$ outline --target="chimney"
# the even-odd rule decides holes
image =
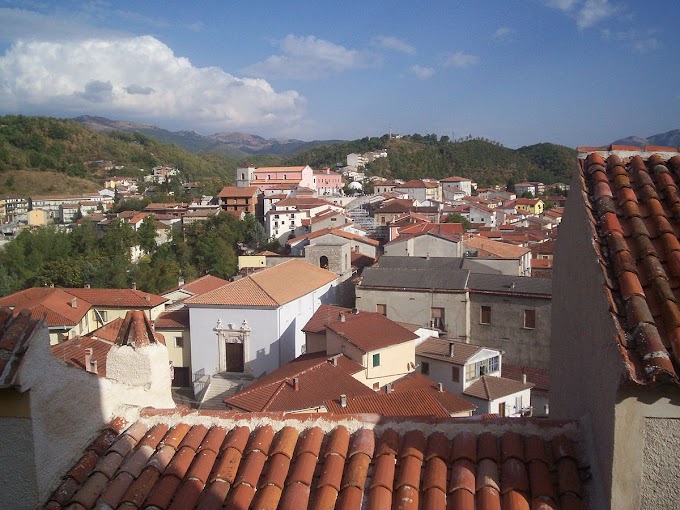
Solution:
[[[146,294],[146,301],[149,302],[151,301],[150,296],[150,294]]]
[[[329,361],[332,365],[332,366],[336,367],[338,364],[338,356],[336,355],[337,356],[332,356],[329,360]]]
[[[340,322],[345,322],[346,318],[345,320],[345,315],[342,313],[340,313],[338,318]]]
[[[443,393],[444,389],[443,391],[443,383],[439,382],[438,385],[438,392]]]
[[[449,346],[449,357],[454,357],[454,351],[455,347],[454,343],[450,343]]]
[[[386,393],[390,394],[393,390],[391,381],[390,383],[387,383],[386,388]]]
[[[77,309],[77,298],[75,297],[74,296],[70,302],[70,306],[75,309],[76,307]]]
[[[356,308],[352,308],[351,311],[352,314],[357,315],[358,313],[358,309]]]
[[[299,378],[297,377],[295,377],[292,379],[293,383],[293,387],[294,391],[299,391]]]
[[[85,367],[86,371],[90,372],[91,371],[91,367],[93,350],[92,348],[86,348],[85,351]]]
[[[341,394],[340,397],[340,407],[342,408],[346,408],[347,406],[347,398],[346,394]]]
[[[85,289],[90,289],[91,287],[90,283],[85,283],[84,286]]]
[[[89,371],[95,374],[99,373],[98,372],[97,365],[97,361],[95,360],[94,359],[91,363],[90,369]]]
[[[527,384],[527,377],[526,373],[522,373],[522,382],[523,384]]]
[[[132,290],[137,290],[137,285],[135,281],[133,281],[131,286]]]

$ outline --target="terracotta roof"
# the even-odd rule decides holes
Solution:
[[[401,213],[410,211],[413,206],[413,201],[409,199],[392,199],[377,209],[375,210],[375,214],[384,213]]]
[[[344,320],[337,319],[326,324],[327,328],[333,331],[363,351],[368,352],[413,340],[419,337],[397,323],[378,313],[361,311],[356,313],[344,314]]]
[[[131,308],[138,309],[155,307],[167,301],[167,299],[157,295],[137,290],[131,289],[97,288],[64,288],[63,290],[96,306],[118,308]]]
[[[592,244],[601,262],[606,284],[604,291],[610,303],[613,319],[620,332],[617,338],[620,352],[627,368],[627,377],[639,384],[647,384],[668,379],[679,383],[680,365],[680,309],[678,305],[677,290],[680,285],[680,244],[677,239],[680,223],[680,200],[677,181],[680,171],[680,156],[674,156],[666,161],[657,155],[651,155],[647,161],[636,155],[626,162],[616,155],[609,156],[606,163],[599,154],[592,154],[584,161],[580,159],[582,191],[593,205],[590,215],[596,242]]]
[[[118,317],[110,322],[95,330],[88,334],[88,336],[92,336],[109,341],[113,343],[116,339],[119,331],[123,323],[123,318]]]
[[[306,196],[291,196],[293,197],[288,197],[274,204],[275,210],[280,213],[279,207],[295,207],[301,210],[309,209],[326,205],[330,205],[336,207],[335,204],[322,199]]]
[[[325,333],[325,327],[329,322],[337,320],[340,313],[350,313],[351,309],[334,305],[322,304],[312,316],[302,329],[303,332],[316,333]]]
[[[85,299],[74,301],[74,296],[67,289],[36,287],[20,291],[0,299],[0,307],[4,306],[13,308],[15,314],[24,309],[28,309],[35,320],[45,317],[48,327],[73,326],[79,323],[91,307],[92,303]]]
[[[501,373],[502,377],[518,381],[522,381],[522,374],[526,375],[527,379],[527,382],[534,384],[532,390],[532,394],[546,396],[549,394],[550,386],[550,372],[545,369],[509,364],[503,361],[501,369]]]
[[[466,388],[463,392],[465,395],[489,401],[504,397],[524,390],[532,388],[535,384],[529,383],[525,384],[519,381],[502,377],[498,377],[486,375],[482,376]]]
[[[130,346],[137,348],[157,343],[165,343],[164,338],[160,335],[156,335],[149,319],[143,311],[139,310],[128,311],[121,325],[114,344],[122,346]]]
[[[257,186],[240,187],[232,186],[226,186],[221,190],[217,196],[221,198],[251,198],[258,193],[259,189]]]
[[[183,308],[179,310],[167,311],[160,314],[154,321],[154,327],[157,329],[189,329],[190,325],[189,318],[189,312],[188,308]]]
[[[331,357],[322,352],[303,355],[262,377],[243,390],[224,400],[226,404],[235,408],[247,411],[295,411],[315,408],[324,405],[325,401],[337,397],[341,394],[355,395],[374,392],[351,375],[363,370],[361,365],[342,355]],[[298,377],[298,391],[293,388],[293,377]],[[334,359],[338,362],[334,366],[330,359]]]
[[[588,467],[581,464],[579,437],[573,424],[546,420],[445,418],[437,420],[382,421],[375,425],[368,416],[361,421],[325,415],[312,421],[310,414],[283,420],[279,415],[230,413],[147,413],[128,427],[122,418],[112,421],[84,451],[82,456],[65,475],[44,506],[53,510],[68,508],[90,509],[97,508],[215,509],[219,508],[296,510],[308,508],[349,509],[445,509],[475,510],[530,508],[558,508],[579,510],[586,507],[587,486],[582,480]]]
[[[307,166],[305,165],[301,166],[285,166],[263,167],[258,167],[254,170],[257,173],[276,172],[291,171],[302,171]]]
[[[416,355],[447,362],[458,365],[463,365],[475,355],[481,351],[484,347],[462,342],[455,342],[442,338],[430,337],[417,346],[415,351]],[[452,343],[454,347],[454,354],[452,358],[450,355],[450,346]],[[496,349],[489,348],[491,351]]]
[[[389,417],[402,416],[400,417],[433,416],[439,418],[444,418],[451,415],[427,389],[416,389],[404,391],[387,393],[383,391],[347,397],[345,407],[342,406],[338,398],[330,401],[326,404],[330,412],[337,414],[354,414],[375,413]],[[475,408],[471,404],[469,408]]]
[[[164,292],[163,295],[166,295],[172,292],[179,290],[185,291],[193,295],[199,295],[223,286],[229,283],[229,281],[208,274],[197,279]]]
[[[15,378],[22,361],[24,353],[28,349],[31,337],[36,329],[40,325],[40,320],[33,319],[29,310],[25,310],[13,314],[9,308],[4,307],[0,307],[0,388],[7,388],[12,387],[16,384]]]
[[[471,179],[465,178],[466,177],[455,176],[451,176],[453,177],[449,177],[441,179],[440,178],[440,182],[471,182]]]
[[[294,244],[306,239],[311,240],[326,235],[335,235],[350,240],[361,242],[373,246],[379,246],[379,241],[363,236],[359,235],[337,228],[330,227],[323,229],[311,233],[296,237],[287,241],[288,244]]]
[[[435,398],[448,414],[454,414],[472,411],[476,410],[476,406],[452,392],[443,389],[440,392],[438,383],[419,372],[413,372],[393,382],[392,387],[393,392],[396,393],[417,390],[426,390],[431,396]],[[392,412],[392,416],[397,416],[398,412]]]
[[[107,356],[114,342],[112,342],[88,335],[88,336],[66,340],[66,341],[51,346],[52,355],[56,358],[72,366],[86,371],[85,360],[85,356],[88,349],[92,349],[92,360],[97,362],[97,375],[101,377],[106,377],[106,362]],[[122,323],[122,318],[119,323]]]
[[[398,185],[396,188],[404,189],[409,188],[439,188],[439,183],[435,182],[424,181],[419,179],[414,179]]]
[[[423,235],[431,235],[440,238],[456,242],[460,241],[464,231],[462,224],[458,223],[420,223],[412,224],[399,228],[399,236],[392,241],[393,242]]]
[[[542,259],[532,258],[531,261],[531,268],[542,269],[549,269],[553,267],[553,261],[550,259]]]
[[[252,274],[204,294],[186,299],[186,304],[249,306],[262,306],[277,307],[303,296],[337,279],[336,274],[295,258]]]
[[[519,258],[531,251],[527,248],[480,237],[475,237],[464,240],[464,249],[472,248],[479,251],[479,256],[490,256],[500,258],[507,258],[512,259]]]

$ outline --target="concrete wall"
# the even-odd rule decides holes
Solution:
[[[471,343],[504,350],[504,361],[510,363],[548,369],[550,365],[551,303],[549,299],[475,293],[470,292],[470,319]],[[536,316],[536,326],[533,330],[524,327],[524,312],[527,308],[535,310]],[[482,306],[489,306],[491,310],[491,324],[484,324],[480,323]]]
[[[1,416],[0,421],[0,472],[0,483],[3,488],[0,492],[0,508],[9,510],[30,509],[36,508],[40,500],[38,496],[38,487],[36,477],[35,454],[32,438],[33,434],[31,418],[9,417]]]
[[[155,329],[155,330],[165,338],[169,359],[175,367],[191,367],[191,351],[190,332],[186,330]],[[183,347],[175,347],[175,337],[181,337],[183,341]]]
[[[378,290],[363,288],[359,284],[356,288],[356,306],[359,310],[373,312],[377,311],[377,304],[387,304],[387,317],[395,321],[425,326],[429,326],[431,318],[431,307],[444,308],[444,318],[447,331],[446,335],[449,339],[466,341],[468,337],[468,325],[466,307],[468,303],[468,297],[466,292],[456,293],[422,292],[393,290]]]
[[[309,332],[305,334],[306,336],[306,346],[305,353],[326,352],[326,337],[325,333],[309,333]]]
[[[510,416],[519,414],[521,407],[528,407],[530,402],[530,388],[492,401],[488,401],[464,395],[462,396],[478,407],[473,413],[474,416],[493,413],[498,413],[502,403],[505,403],[505,416]],[[520,406],[519,410],[517,407],[518,403]],[[521,402],[517,399],[521,398]]]
[[[680,419],[658,418],[645,418],[644,423],[644,468],[640,490],[641,496],[639,504],[639,508],[680,508],[680,458]]]
[[[618,386],[623,374],[623,364],[616,340],[617,331],[604,293],[605,283],[598,257],[592,246],[595,234],[586,212],[586,199],[580,190],[581,184],[576,174],[567,202],[567,211],[562,222],[556,247],[553,274],[551,361],[551,419],[583,419],[584,437],[589,438],[593,456],[591,508],[618,508],[611,503],[614,444],[614,408]],[[621,496],[630,500],[631,494],[624,491]],[[631,446],[638,449],[637,441],[633,440]],[[637,486],[628,488],[637,492]],[[637,434],[627,438],[630,442]]]
[[[416,354],[416,363],[418,366],[417,371],[422,372],[422,362],[429,363],[429,374],[426,375],[434,382],[443,384],[444,389],[461,396],[464,388],[464,367],[460,365],[455,365],[439,360],[418,356]],[[456,366],[459,370],[459,381],[452,381],[452,367]]]

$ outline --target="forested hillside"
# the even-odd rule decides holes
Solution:
[[[509,181],[536,180],[548,183],[569,181],[576,163],[576,151],[566,147],[545,143],[512,150],[488,139],[471,139],[452,141],[445,137],[415,134],[397,139],[386,136],[379,138],[368,138],[330,146],[317,147],[300,153],[285,160],[289,164],[309,164],[315,168],[326,165],[331,166],[345,161],[346,155],[353,152],[358,153],[384,148],[388,150],[388,158],[377,160],[367,166],[368,173],[390,178],[409,179],[429,177],[436,178],[458,175],[471,178],[482,186],[505,184]]]
[[[125,133],[114,131],[99,134],[71,120],[42,117],[19,116],[0,116],[0,172],[35,170],[64,174],[74,177],[92,177],[96,168],[93,162],[100,160],[110,161],[125,168],[116,172],[120,175],[130,175],[139,176],[139,169],[150,170],[153,166],[166,165],[178,167],[187,179],[196,180],[207,177],[219,177],[223,179],[232,179],[238,160],[215,154],[194,155],[174,145],[163,143],[138,133]]]

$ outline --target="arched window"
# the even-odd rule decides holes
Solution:
[[[321,256],[320,259],[320,267],[324,269],[328,269],[328,265],[329,265],[328,261],[328,257],[324,256]]]

